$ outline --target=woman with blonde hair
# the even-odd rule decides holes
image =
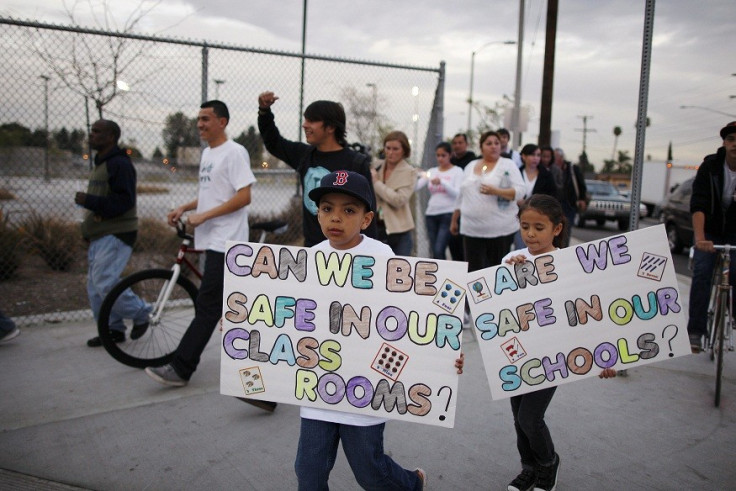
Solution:
[[[395,254],[406,256],[411,254],[413,246],[412,232],[415,226],[410,207],[410,199],[414,192],[416,177],[416,171],[405,159],[411,155],[411,148],[407,137],[402,131],[391,131],[384,139],[384,149],[385,159],[376,161],[373,165],[371,171],[376,200],[376,206],[378,222],[379,238],[390,246]]]

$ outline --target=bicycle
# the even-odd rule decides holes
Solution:
[[[137,368],[165,365],[171,361],[173,354],[196,312],[195,307],[198,288],[190,279],[182,275],[183,265],[201,280],[202,275],[195,263],[186,256],[205,252],[192,247],[193,236],[185,232],[184,222],[180,221],[177,227],[177,235],[183,240],[178,250],[174,264],[171,269],[150,269],[139,271],[123,278],[112,288],[103,301],[98,318],[98,332],[105,350],[116,360],[126,365]],[[116,301],[129,289],[151,307],[147,329],[138,331],[131,331],[131,336],[118,343],[113,340],[109,325],[110,316]],[[250,230],[261,230],[258,242],[263,243],[267,233],[282,234],[288,229],[288,223],[276,220],[250,224]]]
[[[716,361],[716,380],[714,404],[718,408],[720,404],[722,380],[724,347],[730,351],[734,351],[733,336],[733,325],[734,321],[732,307],[733,292],[729,282],[729,274],[731,259],[731,252],[736,250],[736,246],[728,244],[724,245],[713,245],[718,254],[713,276],[710,306],[708,312],[706,343],[705,349],[710,353],[710,359]]]
[[[734,351],[733,333],[734,321],[732,309],[733,305],[732,301],[733,295],[729,280],[730,274],[731,252],[736,251],[736,245],[714,245],[718,255],[716,262],[713,269],[709,307],[707,313],[707,331],[703,342],[702,351],[709,352],[710,360],[716,362],[716,371],[715,406],[719,406],[721,393],[723,366],[723,351]],[[691,247],[688,267],[691,271],[695,248]]]

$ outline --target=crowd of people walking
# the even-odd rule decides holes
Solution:
[[[412,205],[416,193],[429,193],[423,218],[432,258],[468,262],[468,272],[521,261],[568,246],[576,214],[586,209],[587,195],[582,169],[566,159],[563,150],[530,143],[517,150],[510,147],[508,130],[487,131],[479,136],[477,154],[469,148],[469,137],[461,132],[435,146],[436,165],[424,170],[410,163],[412,148],[406,133],[391,130],[384,138],[379,160],[352,150],[347,144],[346,116],[341,104],[331,101],[315,101],[305,109],[303,128],[307,143],[290,141],[280,136],[272,109],[279,97],[267,90],[258,97],[258,126],[268,151],[298,172],[301,184],[304,246],[330,251],[348,251],[406,256],[416,255],[415,220]],[[223,296],[223,267],[225,240],[248,240],[247,211],[255,178],[250,169],[248,153],[225,134],[230,117],[226,104],[215,100],[201,104],[197,130],[208,145],[201,157],[199,192],[195,199],[169,212],[167,220],[173,227],[187,212],[186,221],[197,230],[195,246],[206,251],[205,273],[196,303],[196,314],[169,365],[146,368],[146,374],[163,385],[185,387],[197,368],[202,353],[220,319]],[[86,193],[76,193],[74,201],[89,211],[82,231],[90,243],[89,297],[95,317],[102,298],[121,274],[136,238],[135,195],[135,168],[117,145],[121,129],[113,121],[99,120],[93,127],[96,169]],[[340,440],[358,484],[367,489],[423,489],[428,479],[424,469],[404,469],[383,452],[384,420],[304,407],[301,412],[301,429],[295,466],[300,489],[325,489]],[[510,399],[522,470],[508,485],[507,490],[555,490],[560,461],[543,417],[555,391],[554,387]],[[707,159],[707,170],[698,173],[698,185],[707,191],[708,173],[720,176],[724,158],[729,172],[718,199],[723,216],[732,217],[736,169],[736,121],[720,130],[725,148]],[[695,201],[696,233],[698,276],[709,277],[706,253],[714,243],[733,239],[732,226],[715,230],[705,190]],[[124,319],[132,320],[131,340],[144,335],[151,306],[132,295],[115,313],[116,342],[126,342]],[[97,271],[97,255],[112,248],[118,252],[117,267]],[[0,344],[11,340],[20,333],[8,319],[0,323]],[[703,325],[688,325],[693,351],[699,346]],[[277,408],[276,402],[243,400],[271,413]],[[465,359],[461,353],[453,369],[462,374]],[[599,374],[602,379],[617,375],[608,368]],[[102,345],[97,337],[87,342],[91,348]]]

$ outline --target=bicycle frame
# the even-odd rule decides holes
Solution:
[[[713,245],[720,255],[721,261],[720,282],[718,283],[716,293],[717,296],[715,306],[714,319],[715,327],[718,327],[722,322],[724,341],[728,341],[728,351],[734,351],[732,331],[733,327],[733,290],[730,284],[730,264],[731,260],[730,255],[731,251],[736,250],[736,246],[727,245]],[[716,337],[719,329],[713,328],[710,334],[710,345],[711,349],[718,344]]]
[[[195,253],[199,254],[205,251],[190,247],[192,239],[188,236],[184,236],[182,243],[179,248],[175,262],[171,269],[173,273],[171,279],[166,282],[160,292],[156,301],[156,308],[151,317],[151,322],[157,324],[160,320],[161,315],[181,272],[181,265],[184,264],[201,280],[203,275],[199,270],[186,256],[187,253]]]

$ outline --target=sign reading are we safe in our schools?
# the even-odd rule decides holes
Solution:
[[[223,333],[221,352],[221,390],[224,394],[449,427],[454,425],[458,377],[454,364],[460,353],[466,288],[447,278],[464,278],[466,263],[403,257],[354,255],[304,248],[252,243],[228,242],[226,254]]]
[[[493,399],[501,399],[598,375],[605,368],[624,369],[690,353],[685,314],[663,225],[657,226],[532,257],[520,265],[502,265],[467,274],[468,299]]]

